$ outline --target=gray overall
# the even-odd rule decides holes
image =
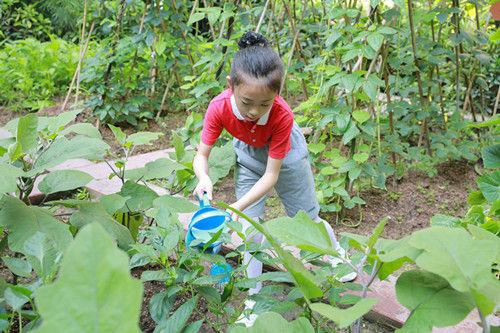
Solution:
[[[295,216],[299,210],[304,210],[314,220],[318,220],[319,206],[316,196],[314,184],[314,180],[308,156],[307,143],[298,125],[295,122],[291,134],[291,149],[287,155],[283,160],[279,176],[275,189],[283,204],[287,215],[291,217]],[[249,191],[252,187],[264,174],[266,167],[269,147],[267,145],[260,148],[253,147],[235,138],[233,144],[237,158],[235,178],[236,188],[236,196],[238,200]],[[246,214],[252,218],[263,218],[265,213],[264,207],[267,195],[243,211]]]

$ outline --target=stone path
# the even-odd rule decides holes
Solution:
[[[368,297],[373,297],[379,300],[373,309],[365,316],[368,319],[386,324],[395,327],[401,327],[409,316],[409,311],[397,302],[395,291],[395,287],[396,277],[390,276],[386,281],[374,281],[368,294]],[[51,170],[73,169],[77,169],[88,173],[94,177],[94,180],[86,186],[93,197],[98,197],[104,195],[115,193],[120,191],[121,183],[116,177],[111,179],[107,176],[112,172],[106,163],[93,163],[87,160],[81,159],[67,161]],[[454,327],[442,328],[434,328],[432,332],[439,333],[464,333],[481,332],[482,330],[478,324],[479,320],[479,316],[477,312],[473,310],[466,319]],[[167,149],[129,157],[127,164],[127,169],[134,169],[143,167],[148,162],[167,157],[169,153],[175,151],[172,149]],[[241,239],[237,236],[233,234],[232,239],[232,244],[227,244],[226,249],[228,251],[232,250],[241,244]],[[44,196],[36,188],[30,197],[33,202],[39,201]],[[192,214],[181,214],[180,219],[186,230]],[[149,184],[150,188],[156,191],[159,195],[163,195],[167,193],[165,189]],[[491,322],[495,325],[500,325],[500,318],[496,317],[491,317]],[[298,256],[298,249],[290,247],[290,251]]]

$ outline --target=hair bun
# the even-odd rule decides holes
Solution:
[[[249,31],[244,34],[238,41],[238,45],[240,49],[244,49],[248,47],[255,46],[267,47],[269,44],[266,38],[262,35],[258,33],[252,32],[254,31]]]

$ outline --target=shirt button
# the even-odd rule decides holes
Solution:
[[[251,132],[252,133],[254,133],[256,131],[252,129]]]
[[[256,139],[252,139],[252,142],[256,142]]]

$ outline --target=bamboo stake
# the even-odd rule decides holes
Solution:
[[[87,15],[87,0],[85,0],[84,3],[84,14],[82,27],[82,31],[80,45],[80,52],[79,50],[80,59],[83,49],[83,47],[85,36],[86,21]],[[75,99],[74,104],[78,104],[78,100],[80,81],[79,79],[80,75],[80,67],[82,66],[77,66],[78,74],[77,72],[76,82],[76,86]]]
[[[257,25],[255,29],[255,32],[258,33],[259,31],[264,18],[270,1],[268,0],[266,0],[266,2],[264,6],[263,10],[261,14]]]
[[[428,101],[424,96],[423,91],[422,85],[422,81],[420,75],[419,63],[417,55],[416,44],[416,39],[414,27],[413,14],[413,5],[412,0],[407,0],[408,6],[409,21],[410,25],[411,38],[414,63],[417,69],[415,74],[416,76],[421,105],[423,107],[427,107]],[[426,144],[428,154],[432,157],[432,151],[430,146],[430,142],[428,132],[427,119],[422,120],[421,133],[419,140],[419,144],[422,137],[424,137]]]
[[[78,64],[73,76],[71,83],[62,106],[61,107],[61,112],[65,110],[66,107],[70,97],[70,95],[76,80],[79,75],[82,62],[88,48],[88,45],[94,28],[95,22],[92,22],[83,50],[79,58]]]

